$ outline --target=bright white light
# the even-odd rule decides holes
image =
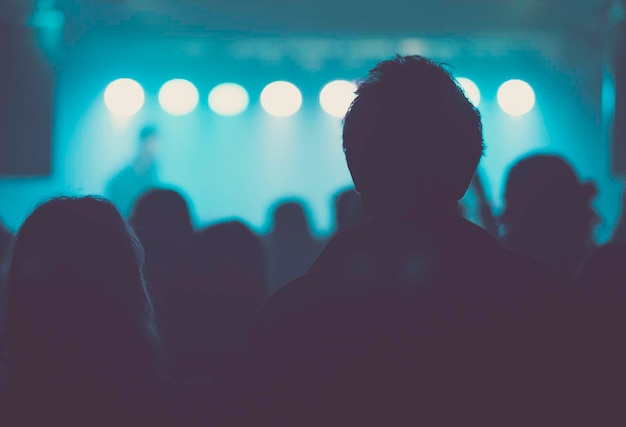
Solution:
[[[287,117],[293,115],[300,109],[302,102],[302,95],[296,86],[290,82],[282,81],[276,81],[267,85],[263,90],[261,94],[261,104],[265,111],[271,115],[278,117]]]
[[[471,80],[467,78],[462,77],[458,77],[456,80],[463,90],[466,96],[475,107],[478,107],[480,103],[481,97],[480,91],[477,85]]]
[[[143,89],[140,84],[133,80],[128,78],[120,78],[110,83],[105,90],[104,95],[104,102],[109,111],[115,115],[125,117],[131,116],[138,112],[143,106],[145,97]]]
[[[535,101],[535,94],[531,86],[527,83],[521,80],[513,79],[502,84],[498,90],[497,95],[498,102],[503,111],[512,116],[520,116],[526,114],[534,107]]]
[[[175,115],[184,115],[189,113],[195,109],[198,103],[199,97],[198,91],[192,83],[183,79],[174,79],[165,83],[160,89],[158,97],[161,107],[170,114]]]
[[[233,116],[241,113],[247,108],[249,101],[249,97],[247,91],[240,85],[233,83],[222,83],[213,88],[209,94],[208,101],[210,108],[217,114],[225,116]]]
[[[356,85],[351,82],[343,80],[335,80],[325,85],[321,92],[319,97],[320,103],[324,111],[330,115],[339,118],[344,117],[349,107],[355,96]]]

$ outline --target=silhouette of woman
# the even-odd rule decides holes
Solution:
[[[141,425],[147,422],[163,425],[167,417],[159,411],[165,406],[155,404],[167,391],[156,375],[159,341],[153,318],[153,310],[142,276],[142,250],[133,234],[111,203],[99,197],[56,198],[36,208],[23,224],[17,236],[9,272],[7,291],[7,314],[5,334],[8,376],[0,401],[0,416],[11,425]]]

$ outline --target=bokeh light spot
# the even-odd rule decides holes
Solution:
[[[265,111],[271,115],[277,117],[288,117],[294,114],[300,109],[302,102],[302,96],[298,88],[292,83],[285,81],[276,81],[267,85],[263,90],[261,94],[261,104]]]
[[[497,95],[498,103],[503,111],[512,116],[520,116],[526,114],[531,111],[535,104],[535,94],[531,86],[525,81],[516,79],[512,79],[502,84],[498,90]]]
[[[244,87],[234,83],[222,83],[213,88],[209,94],[208,100],[209,106],[214,113],[224,116],[231,116],[239,114],[247,109],[249,102],[249,96]]]
[[[183,79],[174,79],[165,83],[160,89],[158,97],[161,107],[170,114],[179,116],[187,114],[194,110],[198,104],[199,98],[198,90],[196,88],[191,82]]]
[[[352,82],[344,80],[335,80],[325,85],[320,94],[319,100],[323,110],[329,115],[340,118],[345,116],[346,113],[355,96],[356,85]]]
[[[120,78],[110,83],[105,90],[104,95],[104,101],[106,106],[111,113],[117,116],[126,117],[136,114],[143,106],[145,98],[144,91],[140,84],[134,80],[127,78]]]

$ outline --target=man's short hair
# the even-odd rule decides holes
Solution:
[[[451,75],[443,66],[420,56],[398,56],[393,59],[380,62],[358,86],[355,99],[344,119],[343,142],[349,168],[357,190],[362,194],[368,211],[374,205],[391,207],[395,204],[413,203],[420,199],[429,202],[453,203],[462,197],[470,183],[484,150],[480,113],[471,103]]]

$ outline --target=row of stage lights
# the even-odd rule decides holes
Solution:
[[[132,116],[142,108],[145,98],[143,87],[133,79],[121,78],[110,83],[104,93],[104,103],[112,114],[119,116]],[[302,105],[302,94],[294,84],[286,81],[276,81],[265,86],[260,95],[260,102],[265,111],[274,117],[288,117],[296,113]],[[197,107],[199,100],[199,92],[193,83],[183,79],[174,79],[165,83],[160,89],[158,95],[159,104],[169,114],[178,116],[190,113]],[[535,103],[535,95],[531,86],[523,80],[513,79],[502,83],[497,92],[497,101],[503,111],[512,116],[521,116],[531,111]],[[221,116],[235,116],[245,111],[249,103],[249,95],[245,88],[235,83],[223,83],[213,87],[208,96],[208,104],[212,111]],[[319,102],[325,112],[334,117],[343,117],[354,97],[355,83],[344,80],[334,80],[324,86],[319,95]],[[459,77],[457,81],[470,101],[478,108],[481,98],[480,90],[474,82],[467,78]]]

